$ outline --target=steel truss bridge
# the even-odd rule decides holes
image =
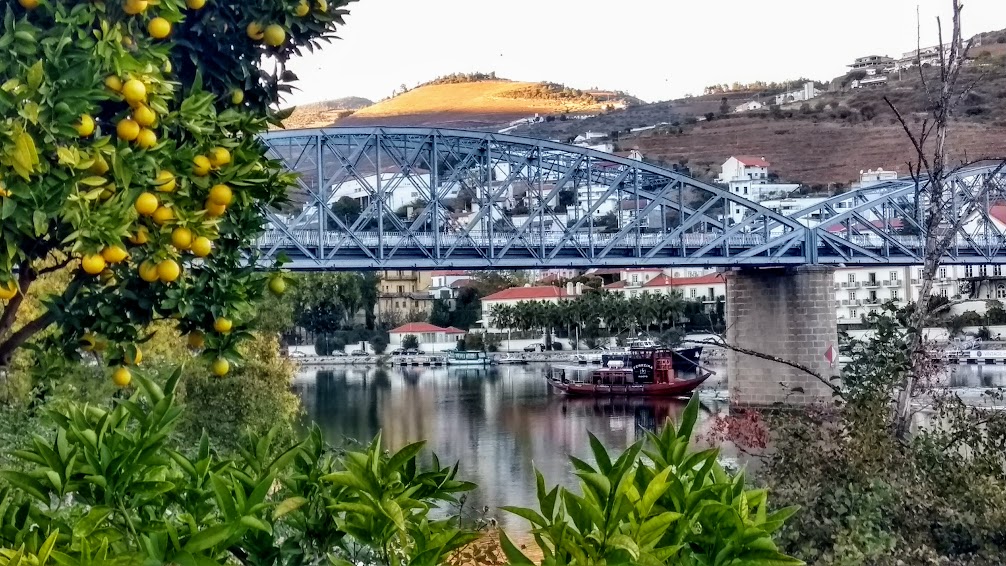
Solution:
[[[269,226],[258,242],[259,262],[267,262],[285,253],[293,270],[430,269],[446,268],[487,269],[574,268],[696,265],[710,267],[828,265],[903,265],[921,262],[925,234],[923,216],[928,207],[921,186],[910,180],[891,181],[831,198],[787,217],[728,191],[662,167],[580,147],[529,138],[461,130],[406,128],[333,128],[271,132],[263,137],[271,156],[302,175],[285,208],[267,210]],[[1006,263],[1006,234],[991,212],[993,204],[1006,201],[1006,175],[991,167],[973,167],[954,174],[952,202],[943,226],[959,225],[945,263]]]

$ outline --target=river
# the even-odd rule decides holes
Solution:
[[[685,401],[650,399],[569,399],[550,392],[543,378],[544,365],[502,366],[487,369],[351,367],[324,371],[305,371],[298,375],[293,386],[303,401],[306,422],[316,422],[330,442],[339,445],[349,440],[368,442],[380,430],[386,447],[392,450],[424,438],[444,463],[460,461],[459,477],[479,484],[478,490],[470,495],[465,509],[479,511],[485,506],[506,527],[524,528],[524,521],[498,511],[501,505],[536,507],[534,467],[542,471],[549,486],[559,483],[570,487],[575,484],[568,454],[591,461],[587,430],[595,434],[611,451],[620,450],[640,438],[642,428],[651,429],[669,417],[679,417]],[[971,394],[983,388],[1006,385],[1006,366],[957,366],[949,384]],[[703,409],[697,431],[700,440],[707,432],[710,416],[726,410],[724,403],[715,400],[715,392],[724,388],[723,382],[710,381],[703,396]]]

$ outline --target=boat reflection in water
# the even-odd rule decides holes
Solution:
[[[477,483],[480,489],[469,498],[470,508],[479,509],[486,505],[494,510],[502,505],[536,506],[534,466],[541,470],[549,483],[576,484],[568,454],[592,462],[587,430],[596,435],[612,452],[621,450],[641,437],[643,429],[653,429],[669,418],[678,418],[686,405],[683,400],[652,398],[596,398],[574,399],[549,392],[542,364],[480,368],[410,368],[376,369],[352,368],[299,375],[293,386],[302,399],[309,420],[319,425],[329,440],[337,444],[348,438],[367,441],[380,431],[388,449],[395,449],[418,440],[427,440],[429,449],[436,451],[442,462],[460,461],[460,476]],[[718,412],[722,407],[705,405],[697,430],[698,435],[704,434],[709,411]],[[524,521],[493,511],[506,526],[525,528]]]

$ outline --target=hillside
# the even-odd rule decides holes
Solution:
[[[360,97],[346,97],[338,99],[305,105],[296,107],[293,113],[284,122],[285,127],[292,129],[299,128],[311,128],[328,126],[340,118],[355,111],[373,104],[371,100]]]
[[[358,111],[337,121],[338,126],[375,125],[400,126],[429,126],[471,128],[488,128],[505,125],[511,121],[532,116],[557,116],[568,114],[604,112],[605,107],[638,102],[630,97],[605,91],[580,91],[549,84],[498,80],[479,80],[481,81],[440,84],[435,81]]]

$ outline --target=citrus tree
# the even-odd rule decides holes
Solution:
[[[217,375],[224,375],[239,358],[236,346],[247,335],[242,326],[252,317],[250,304],[269,289],[280,294],[286,286],[281,275],[256,272],[251,245],[264,226],[263,208],[282,205],[294,177],[268,158],[257,136],[279,121],[278,103],[295,78],[284,63],[302,50],[319,48],[343,22],[349,0],[1,0],[0,5],[0,313],[0,370],[9,364],[13,353],[50,327],[48,344],[72,356],[80,347],[101,351],[119,385],[130,382],[130,366],[141,362],[146,325],[158,319],[173,320],[193,348],[201,349]],[[47,273],[63,270],[72,275],[58,293],[44,298],[45,307],[39,316],[22,317],[25,294]]]

